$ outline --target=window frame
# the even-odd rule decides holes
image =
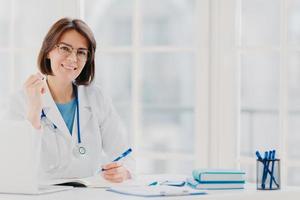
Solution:
[[[133,63],[131,75],[132,79],[132,92],[131,105],[134,105],[131,116],[133,136],[132,147],[136,150],[136,154],[137,159],[141,158],[158,159],[164,159],[180,161],[194,161],[194,167],[208,167],[209,165],[209,114],[209,61],[210,48],[209,35],[209,17],[210,0],[195,0],[196,5],[195,8],[195,20],[199,26],[198,27],[195,33],[197,39],[195,47],[185,48],[173,46],[142,46],[140,38],[141,36],[141,0],[133,0],[133,7],[132,46],[100,46],[98,50],[104,53],[132,53],[133,57]],[[139,145],[140,141],[142,141],[141,115],[142,109],[141,101],[140,72],[141,54],[145,52],[157,53],[162,52],[191,52],[195,54],[195,79],[194,120],[195,138],[190,138],[195,141],[194,145],[195,149],[192,155],[184,153],[168,153],[148,151],[142,151]],[[79,17],[84,20],[84,0],[79,0]]]
[[[287,150],[288,144],[287,140],[288,136],[289,128],[289,116],[288,112],[289,106],[288,99],[289,101],[288,69],[289,63],[288,56],[294,53],[299,53],[299,48],[288,45],[288,16],[289,0],[280,0],[280,40],[279,47],[275,48],[270,46],[254,47],[246,47],[241,44],[241,39],[238,37],[239,45],[237,49],[239,54],[246,54],[252,52],[278,52],[280,56],[279,71],[279,104],[278,108],[279,112],[279,142],[280,140],[279,149],[276,150],[280,153],[281,165],[281,179],[282,185],[287,185],[288,181],[288,171],[290,167],[300,167],[300,159],[289,158]],[[250,165],[255,169],[255,164],[254,157],[244,156],[242,154],[238,160],[239,163]],[[241,12],[239,9],[237,17],[238,22],[241,18]],[[237,7],[241,7],[241,0],[237,0]],[[241,36],[240,29],[238,35]],[[239,61],[239,66],[241,65]]]

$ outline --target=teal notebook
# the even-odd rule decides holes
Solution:
[[[203,190],[225,190],[240,189],[244,189],[244,184],[242,183],[208,183],[200,183],[194,179],[192,178],[188,178],[187,181],[187,185],[194,189]]]
[[[238,170],[218,169],[211,169],[207,170],[201,169],[195,169],[197,170],[193,170],[192,174],[194,179],[198,181],[200,183],[212,183],[221,184],[230,183],[235,184],[233,183],[240,184],[244,184],[245,182],[245,172]]]

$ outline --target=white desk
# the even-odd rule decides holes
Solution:
[[[183,200],[197,199],[210,200],[265,200],[269,199],[274,200],[284,199],[285,200],[294,200],[299,198],[300,192],[300,188],[293,188],[283,189],[279,191],[261,191],[251,190],[229,191],[212,191],[207,194],[208,195],[194,196],[164,197],[158,198],[147,198],[128,196],[114,193],[106,191],[103,189],[77,188],[67,191],[54,193],[50,194],[36,195],[20,195],[0,194],[0,200],[97,200],[101,199],[106,200],[130,200],[153,199],[160,199]]]
[[[265,199],[277,200],[281,199],[288,200],[294,200],[300,197],[300,187],[292,187],[284,188],[280,190],[272,191],[259,191],[252,185],[243,190],[234,190],[212,191],[208,191],[207,195],[188,196],[168,197],[163,197],[147,198],[130,196],[118,194],[111,192],[106,191],[105,189],[83,188],[75,188],[71,190],[60,192],[48,194],[38,195],[27,195],[5,194],[0,194],[0,200],[84,200],[100,200],[98,199],[107,200],[131,200],[152,199],[187,200],[195,199],[212,200],[267,200]],[[149,176],[145,179],[153,180],[153,176]],[[160,180],[157,177],[156,180]]]

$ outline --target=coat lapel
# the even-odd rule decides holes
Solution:
[[[60,132],[61,131],[67,138],[71,139],[71,136],[67,127],[56,105],[51,95],[49,88],[48,87],[46,94],[44,94],[43,99],[43,109],[45,113],[47,118],[53,123],[56,125]]]
[[[81,139],[85,129],[92,115],[91,107],[89,102],[88,100],[88,96],[87,92],[84,88],[86,87],[82,86],[78,86],[78,93],[79,111],[79,117],[80,127]],[[75,134],[77,135],[77,110],[76,112],[74,121],[74,125],[72,135]]]
[[[72,138],[66,125],[54,101],[51,95],[49,88],[47,88],[47,92],[46,93],[43,97],[43,108],[47,118],[58,127],[58,128],[65,136],[71,140]],[[78,90],[79,110],[79,117],[81,136],[86,127],[92,115],[91,107],[88,100],[88,96],[87,91],[86,91],[84,86],[78,86]],[[73,137],[75,133],[77,137],[77,110],[75,116],[74,120],[74,124],[72,133]]]

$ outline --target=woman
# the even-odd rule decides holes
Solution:
[[[22,92],[12,99],[11,105],[9,113],[13,119],[21,119],[28,120],[31,125],[41,134],[40,173],[45,178],[64,178],[85,177],[94,175],[99,169],[105,179],[114,182],[121,182],[132,177],[134,162],[132,155],[128,156],[119,162],[111,162],[117,157],[125,151],[128,147],[127,138],[122,124],[111,103],[103,94],[99,88],[91,84],[93,82],[95,70],[95,58],[96,43],[92,32],[88,26],[82,21],[78,19],[63,18],[58,21],[51,27],[44,40],[38,58],[38,65],[40,73],[31,75],[26,81]]]

